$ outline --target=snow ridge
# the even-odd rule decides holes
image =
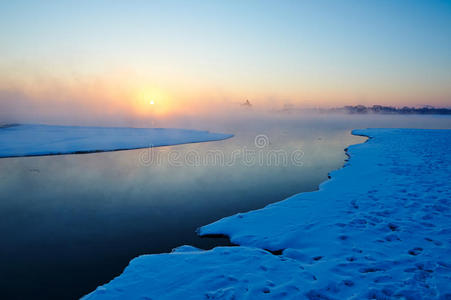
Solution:
[[[330,299],[448,299],[451,295],[451,161],[451,130],[385,129],[354,130],[353,134],[371,137],[366,143],[350,146],[348,152],[350,159],[344,168],[331,173],[331,179],[321,184],[319,191],[299,194],[252,212],[236,214],[200,228],[200,235],[226,234],[239,247],[218,247],[207,252],[186,245],[169,254],[145,255],[135,258],[120,276],[86,296],[85,299]],[[282,253],[275,256],[264,249]]]

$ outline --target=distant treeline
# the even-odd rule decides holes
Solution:
[[[437,108],[429,106],[424,107],[420,108],[410,107],[404,106],[406,107],[398,108],[389,106],[375,105],[369,107],[362,105],[358,105],[354,106],[346,106],[338,108],[327,109],[327,111],[338,112],[343,112],[353,114],[364,114],[368,113],[387,114],[443,114],[447,115],[451,114],[451,109],[447,108]]]

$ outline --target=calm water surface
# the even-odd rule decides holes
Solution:
[[[349,129],[368,127],[410,127],[451,128],[450,117],[401,117],[397,119],[390,117],[337,117],[323,116],[315,119],[279,120],[248,122],[224,122],[209,129],[235,134],[234,138],[223,141],[156,148],[151,150],[137,150],[90,154],[0,159],[0,291],[3,299],[67,299],[78,298],[120,274],[131,259],[141,254],[167,252],[176,247],[187,243],[204,249],[229,244],[226,239],[198,238],[195,233],[196,228],[226,216],[258,208],[300,192],[313,191],[326,179],[329,172],[342,166],[346,157],[343,149],[352,144],[363,142],[364,138],[350,135]],[[244,150],[263,154],[263,160],[244,158]],[[302,151],[303,157],[297,156],[294,162],[290,156],[294,151]],[[263,144],[255,145],[255,136],[263,137]],[[279,158],[264,156],[279,150]],[[286,154],[287,161],[281,157]]]

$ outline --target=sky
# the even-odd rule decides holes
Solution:
[[[451,107],[451,1],[229,1],[42,1],[2,1],[0,5],[0,119],[44,121],[72,118],[99,120],[106,118],[150,118],[156,116],[183,116],[233,110],[248,98],[255,109],[278,110],[287,105],[298,107],[330,107],[359,104],[369,105],[418,106],[429,105]]]

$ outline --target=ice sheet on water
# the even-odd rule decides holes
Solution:
[[[80,153],[111,151],[173,145],[188,143],[221,140],[233,136],[228,134],[212,133],[205,131],[178,129],[154,128],[96,127],[64,126],[40,125],[15,125],[13,126],[4,126],[0,128],[0,157],[7,157],[41,155]]]

